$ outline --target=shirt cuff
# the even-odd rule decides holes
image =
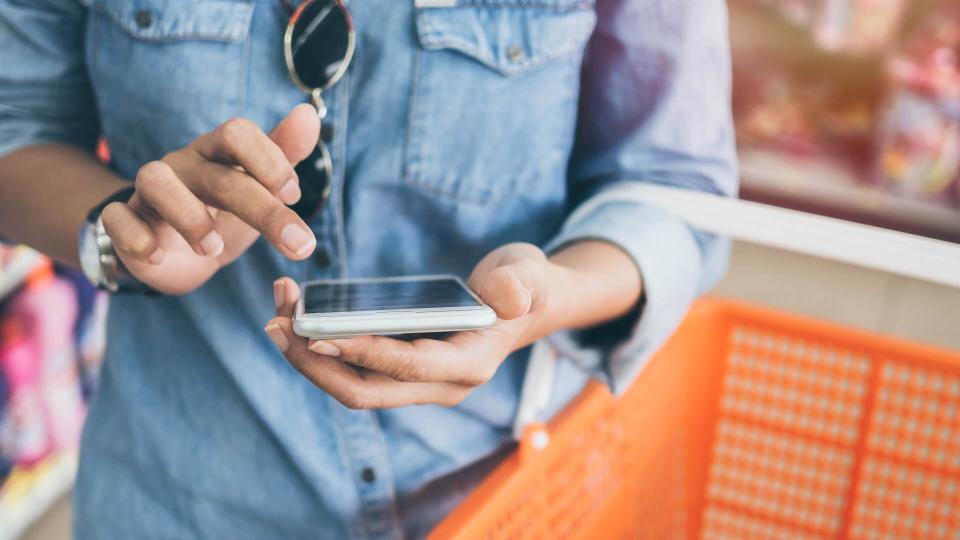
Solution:
[[[0,104],[0,158],[16,151],[33,145],[57,143],[73,146],[86,151],[94,151],[97,139],[97,126],[95,120],[91,125],[75,127],[38,122],[10,114]]]
[[[592,344],[587,334],[596,330],[566,330],[555,333],[546,339],[559,355],[570,360],[607,384],[616,395],[624,392],[652,354],[658,350],[681,321],[690,305],[702,289],[704,257],[696,234],[686,223],[660,208],[636,202],[613,201],[603,204],[574,222],[568,222],[557,236],[544,248],[547,253],[555,252],[566,245],[582,240],[599,240],[615,245],[631,256],[642,275],[644,299],[636,311],[625,319],[606,325],[612,332],[602,333],[600,343]]]

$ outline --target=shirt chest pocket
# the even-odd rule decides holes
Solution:
[[[87,51],[88,63],[103,122],[102,129],[119,161],[127,159],[136,165],[185,145],[198,135],[240,113],[245,95],[246,40],[253,10],[253,0],[79,0],[89,7]]]
[[[462,201],[487,204],[523,191],[531,194],[556,188],[556,182],[563,180],[576,122],[580,67],[584,48],[597,20],[592,0],[417,0],[416,27],[419,46],[414,78],[405,163],[405,181]]]

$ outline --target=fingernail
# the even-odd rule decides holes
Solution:
[[[161,248],[157,248],[148,258],[148,262],[154,265],[159,265],[164,261],[165,257],[165,251]]]
[[[285,285],[282,279],[274,282],[273,287],[274,294],[275,306],[278,307],[283,303],[284,297],[284,289]]]
[[[316,244],[315,238],[309,233],[297,225],[289,224],[281,231],[281,238],[284,244],[287,248],[298,256],[304,256],[310,253],[314,248]]]
[[[200,242],[200,246],[205,255],[210,256],[217,256],[221,254],[224,248],[224,241],[217,231],[210,231]]]
[[[265,331],[280,351],[285,352],[289,347],[289,343],[285,334],[280,326],[280,325],[274,323],[265,327]]]
[[[278,197],[287,205],[292,205],[301,199],[301,191],[297,181],[292,178],[277,192]]]
[[[327,356],[336,357],[340,355],[341,353],[340,349],[334,345],[326,341],[316,341],[307,348],[313,352]]]
[[[524,288],[523,290],[524,302],[527,306],[528,310],[532,305],[532,295],[530,291],[528,289]]]

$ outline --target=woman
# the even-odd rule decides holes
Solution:
[[[330,197],[315,213],[290,210],[312,188],[295,166],[314,151],[320,129],[316,112],[285,68],[283,36],[294,6],[280,0],[1,0],[0,66],[0,235],[38,247],[65,264],[78,265],[77,232],[100,220],[99,234],[129,272],[100,282],[122,291],[111,298],[108,354],[84,434],[74,510],[76,538],[385,538],[421,536],[456,505],[507,449],[530,342],[547,336],[562,357],[551,409],[565,404],[592,374],[621,390],[677,323],[691,300],[722,273],[727,244],[697,232],[659,209],[626,200],[603,204],[573,223],[567,219],[576,206],[622,182],[658,182],[729,195],[735,191],[734,139],[729,114],[729,65],[725,8],[722,0],[352,1],[348,5],[356,31],[355,53],[341,80],[324,91],[324,141],[332,156]],[[311,344],[291,333],[289,315],[305,279],[418,274],[462,274],[501,318],[492,329],[458,334],[445,341],[360,338]],[[111,165],[100,165],[91,152],[102,135],[112,151]]]

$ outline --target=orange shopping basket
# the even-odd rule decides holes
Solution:
[[[529,423],[517,448],[430,536],[436,538],[552,539],[556,538],[875,539],[960,539],[960,354],[941,350],[732,301],[709,299],[697,302],[673,337],[650,361],[626,393],[615,398],[600,383],[592,383],[548,424]],[[848,259],[853,262],[953,285],[960,283],[958,248],[900,235],[897,240],[913,261]],[[846,230],[849,224],[733,201],[742,224],[774,211],[779,226],[788,228],[795,219],[816,237],[818,227]],[[804,247],[801,237],[781,229],[777,244],[842,260],[825,246]],[[681,197],[674,210],[687,219],[699,211],[684,198],[701,195],[673,194],[655,188],[648,192],[659,200]],[[852,230],[859,242],[888,244],[890,232],[865,228]],[[947,279],[941,267],[925,269],[915,262],[950,256]],[[759,241],[755,233],[735,227],[726,234]],[[722,227],[699,223],[710,231]]]

